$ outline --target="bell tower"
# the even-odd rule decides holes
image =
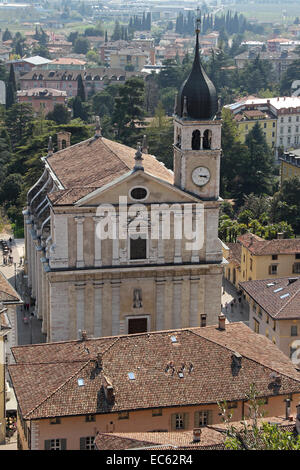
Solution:
[[[183,190],[193,194],[204,200],[218,200],[219,196],[220,163],[221,147],[221,122],[219,115],[217,94],[214,86],[202,67],[199,54],[200,19],[197,19],[195,55],[191,73],[182,85],[178,94],[175,99],[174,120],[174,184]]]

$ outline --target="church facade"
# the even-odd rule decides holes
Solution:
[[[24,211],[28,283],[35,301],[35,313],[42,320],[42,327],[48,342],[77,339],[83,330],[95,337],[216,324],[221,307],[221,291],[223,260],[221,243],[218,237],[219,191],[221,141],[221,122],[217,117],[217,101],[214,87],[206,75],[199,60],[198,30],[193,70],[182,86],[176,99],[174,114],[174,172],[170,171],[144,148],[133,149],[102,137],[99,121],[94,137],[75,145],[70,146],[70,134],[58,134],[58,152],[53,152],[51,141],[47,156],[43,158],[45,167],[41,177],[28,193],[28,205]],[[185,214],[190,214],[192,222],[188,229],[182,226],[186,223]],[[191,232],[201,241],[197,244],[191,244]],[[112,227],[113,236],[102,235]],[[153,234],[153,213],[157,223]]]

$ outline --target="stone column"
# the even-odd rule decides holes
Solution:
[[[112,282],[111,280],[112,296],[112,310],[111,314],[112,322],[112,336],[117,335],[119,334],[120,326],[120,287],[121,283],[120,280],[113,280]]]
[[[120,264],[119,247],[119,231],[118,224],[119,218],[115,215],[113,215],[111,216],[115,224],[116,229],[115,232],[115,237],[112,241],[112,265],[118,265]]]
[[[97,225],[100,221],[101,219],[102,218],[94,216],[96,217],[93,217],[94,223],[94,265],[95,267],[99,267],[102,266],[102,261],[101,246],[102,242],[97,233]]]
[[[177,329],[177,328],[181,328],[181,307],[182,287],[182,279],[176,279],[176,277],[173,281],[173,316],[174,314],[173,321],[173,327]]]
[[[164,279],[156,279],[156,325],[155,329],[158,330],[163,330],[165,327],[165,311],[164,307],[165,299],[165,286],[166,280]]]
[[[102,317],[103,313],[102,308],[102,298],[103,282],[94,282],[94,331],[94,335],[96,338],[102,336]]]
[[[85,304],[84,300],[85,292],[85,283],[77,283],[79,284],[75,284],[75,288],[77,297],[77,309],[76,307],[77,319],[76,325],[77,332],[77,336],[79,339],[80,335],[79,330],[81,330],[81,331],[85,329],[85,317],[84,310]]]
[[[190,317],[189,326],[194,327],[199,326],[199,322],[198,303],[198,299],[199,281],[199,277],[195,276],[191,276],[190,283]]]
[[[77,257],[76,266],[77,268],[84,267],[83,243],[83,229],[84,217],[75,217],[75,220],[77,224]]]

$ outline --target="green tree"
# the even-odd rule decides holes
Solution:
[[[6,86],[6,109],[9,109],[16,101],[16,91],[17,89],[15,76],[13,64],[11,64],[10,67],[9,77]]]
[[[11,33],[8,29],[7,27],[3,34],[2,39],[3,42],[7,41],[12,39],[12,35]]]
[[[113,112],[115,100],[114,101],[114,96],[107,92],[107,88],[106,90],[96,93],[92,98],[92,109],[95,115],[97,115],[101,117],[105,116],[103,115],[111,116],[112,112]]]
[[[58,124],[67,124],[70,120],[70,115],[68,110],[65,105],[61,104],[55,104],[53,111],[48,113],[46,117],[46,119],[54,121]]]
[[[118,140],[127,145],[136,145],[137,138],[141,136],[141,131],[138,126],[143,124],[145,115],[144,106],[144,83],[143,79],[136,77],[132,77],[126,81],[124,85],[119,85],[119,92],[115,99],[115,104],[112,121],[116,128]]]
[[[82,100],[80,101],[84,102],[86,97],[85,94],[85,90],[81,74],[79,74],[77,80],[78,84],[77,85],[77,96]]]
[[[231,420],[233,415],[228,409],[226,401],[218,404],[221,414],[223,420],[226,425],[226,433],[225,448],[232,450],[300,450],[300,436],[295,437],[292,433],[286,430],[278,425],[260,421],[264,416],[263,406],[265,402],[264,398],[259,398],[259,394],[256,389],[254,382],[250,387],[250,391],[245,398],[249,408],[249,414],[248,421],[243,420],[238,427],[231,424]]]
[[[157,159],[164,163],[167,168],[173,169],[173,151],[172,147],[173,137],[173,124],[171,119],[167,117],[165,111],[161,102],[159,102],[157,107],[155,111],[155,116],[153,120],[146,130],[148,146],[149,153],[155,155]]]
[[[5,121],[6,127],[8,132],[11,137],[11,141],[13,149],[20,145],[24,145],[31,134],[33,125],[33,114],[32,105],[25,103],[14,103],[7,111]]]
[[[80,36],[74,41],[74,52],[80,54],[86,54],[90,48],[90,43],[88,39]]]

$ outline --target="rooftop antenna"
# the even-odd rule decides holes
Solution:
[[[147,136],[145,135],[143,136],[142,147],[142,153],[147,154],[148,154]]]

